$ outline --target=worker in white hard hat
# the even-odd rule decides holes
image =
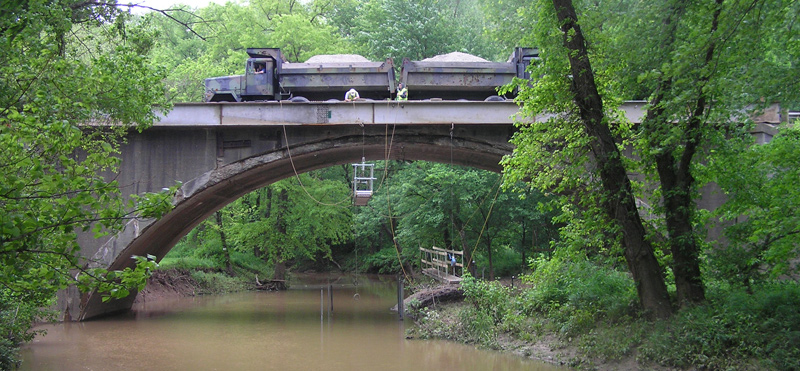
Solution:
[[[360,99],[360,96],[358,92],[353,88],[351,88],[345,95],[345,101],[347,102],[354,101]]]

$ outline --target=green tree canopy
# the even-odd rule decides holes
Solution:
[[[122,200],[117,182],[103,177],[114,172],[118,164],[116,155],[121,135],[134,128],[143,129],[152,123],[155,117],[154,108],[167,109],[163,86],[164,69],[150,67],[145,57],[149,47],[149,30],[138,25],[125,23],[129,15],[120,11],[113,4],[63,0],[53,2],[31,1],[3,2],[0,18],[0,143],[3,147],[0,157],[0,291],[2,313],[14,313],[6,310],[8,306],[32,315],[49,304],[56,291],[75,283],[84,289],[99,287],[115,297],[126,297],[129,289],[143,286],[145,270],[129,270],[125,277],[99,269],[88,269],[87,261],[79,252],[77,233],[93,231],[96,236],[117,230],[136,213],[158,216],[170,207],[167,194],[142,199]],[[13,344],[26,339],[33,318],[10,320],[3,318],[3,333]],[[84,272],[77,279],[73,270]]]
[[[664,256],[662,263],[670,266],[680,306],[705,300],[700,258],[705,247],[701,215],[696,205],[699,189],[712,179],[702,166],[716,156],[714,149],[736,142],[739,147],[749,144],[750,115],[772,102],[795,105],[797,89],[777,84],[776,70],[794,77],[799,54],[793,39],[797,25],[785,14],[797,14],[797,3],[719,1],[712,3],[695,3],[678,1],[647,3],[625,1],[597,3],[555,0],[538,2],[530,8],[539,15],[534,30],[542,61],[532,67],[533,84],[521,83],[523,110],[533,116],[549,115],[547,120],[523,126],[513,140],[518,149],[506,162],[509,179],[515,181],[530,177],[534,185],[547,192],[554,192],[582,203],[581,212],[600,206],[610,223],[581,223],[585,227],[597,228],[596,232],[611,231],[621,242],[645,307],[665,315],[670,305],[663,300],[664,292],[660,269],[651,263],[644,264],[640,257]],[[623,99],[647,98],[647,115],[640,125],[631,126],[614,111]],[[637,205],[646,199],[660,219],[643,223]],[[627,184],[626,172],[645,174],[647,187]],[[621,156],[632,148],[638,161]],[[650,238],[642,232],[650,229]],[[663,244],[655,236],[664,236]]]

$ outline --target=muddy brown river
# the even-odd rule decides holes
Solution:
[[[396,287],[393,280],[364,279],[363,275],[356,286],[351,282],[333,284],[333,308],[331,312],[325,284],[293,284],[290,290],[282,292],[254,292],[164,300],[136,305],[130,313],[89,322],[46,325],[47,335],[38,337],[31,343],[23,347],[21,370],[412,370],[525,370],[548,371],[565,369],[541,362],[446,341],[408,340],[405,336],[406,326],[414,326],[410,320],[402,321],[389,308],[396,304]]]

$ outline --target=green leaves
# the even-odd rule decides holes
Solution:
[[[315,174],[300,174],[301,185],[296,177],[278,182],[243,197],[225,208],[222,212],[225,217],[225,234],[233,248],[239,251],[253,253],[272,263],[281,263],[295,259],[308,259],[313,260],[318,257],[331,258],[331,246],[347,242],[352,234],[349,188],[343,183],[320,178]],[[202,232],[209,239],[218,240],[220,230]],[[209,255],[218,255],[218,249],[208,249]],[[218,228],[207,221],[206,228]]]
[[[713,214],[721,219],[722,223],[729,224],[725,229],[725,235],[729,244],[717,246],[709,253],[712,271],[715,276],[732,283],[748,286],[786,275],[794,274],[798,269],[791,263],[800,253],[797,248],[800,237],[800,191],[800,130],[796,126],[782,129],[769,143],[721,152],[717,160],[710,165],[709,171],[729,199]]]
[[[106,302],[113,299],[120,299],[129,296],[132,290],[140,290],[144,289],[147,280],[158,265],[155,261],[155,256],[149,255],[145,257],[137,256],[132,256],[136,263],[134,268],[125,268],[124,270],[108,271],[101,268],[97,268],[83,271],[78,277],[78,286],[83,292],[96,290],[102,294],[102,301]]]
[[[167,109],[162,82],[164,71],[150,66],[142,53],[142,45],[130,38],[142,31],[135,25],[125,23],[115,6],[68,0],[46,2],[26,1],[22,6],[0,13],[0,161],[0,280],[2,284],[0,310],[5,310],[6,299],[16,301],[21,311],[29,311],[18,321],[34,321],[38,313],[35,308],[49,307],[56,291],[75,283],[85,290],[96,289],[107,290],[109,297],[122,297],[143,284],[150,262],[142,261],[136,269],[119,272],[86,269],[88,261],[79,252],[76,234],[91,230],[97,235],[114,232],[137,210],[121,198],[118,183],[101,176],[115,173],[120,160],[116,156],[121,138],[128,130],[148,128],[155,118],[154,108]],[[30,338],[30,326],[20,324],[4,328],[3,337],[13,344]],[[163,202],[142,202],[143,210],[155,215],[166,207]]]

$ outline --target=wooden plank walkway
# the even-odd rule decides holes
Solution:
[[[445,273],[442,272],[434,268],[428,268],[421,271],[426,275],[431,277],[441,282],[449,284],[459,284],[463,278]]]

